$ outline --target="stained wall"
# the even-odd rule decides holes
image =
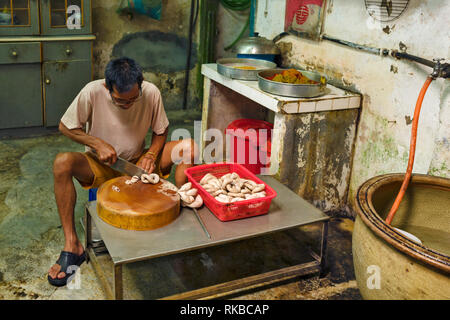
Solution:
[[[415,105],[419,91],[432,69],[412,62],[377,56],[327,41],[314,41],[287,35],[277,43],[282,50],[284,66],[315,70],[326,73],[332,83],[359,93],[363,96],[361,112],[358,124],[352,161],[348,198],[351,205],[358,187],[365,181],[376,175],[395,172],[405,172],[407,165],[412,119]],[[369,16],[363,1],[332,0],[328,2],[323,32],[329,36],[369,46],[400,50],[428,59],[449,57],[449,40],[450,4],[444,1],[428,1],[410,0],[407,8],[399,18],[389,23],[379,23]],[[420,116],[414,172],[450,178],[450,88],[448,80],[438,79],[431,84],[423,102],[422,111]],[[270,39],[284,30],[285,0],[268,1],[268,15],[264,16],[266,1],[258,1],[255,31]]]
[[[132,18],[126,15],[119,15],[117,10],[121,1],[99,0],[92,0],[93,31],[97,38],[94,43],[94,75],[96,79],[103,78],[106,65],[111,58],[125,56],[135,59],[144,68],[144,78],[154,83],[161,91],[166,110],[173,111],[182,109],[186,73],[189,31],[190,8],[191,0],[162,1],[162,11],[160,21],[141,14],[133,14]],[[195,93],[195,80],[197,64],[197,32],[194,28],[189,80],[188,108],[200,110],[199,101]]]

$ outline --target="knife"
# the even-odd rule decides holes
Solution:
[[[101,161],[97,156],[96,152],[93,150],[87,151],[101,162],[107,165],[113,169],[119,172],[124,173],[130,176],[139,176],[139,177],[143,174],[147,174],[147,172],[143,169],[128,161],[122,158],[118,157],[117,156],[117,161],[113,164],[109,164]]]

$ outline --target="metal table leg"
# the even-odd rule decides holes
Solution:
[[[88,209],[88,202],[85,207],[85,219],[86,223],[85,232],[85,245],[86,261],[87,263],[91,262],[91,265],[94,271],[103,285],[106,295],[108,299],[112,299],[117,298],[113,293],[113,291],[98,261],[92,245],[92,218]],[[121,277],[121,267],[119,267],[120,272],[114,272],[114,274],[120,275],[120,294],[122,294]],[[117,287],[115,285],[114,289]]]
[[[321,247],[320,258],[320,277],[324,277],[328,271],[327,269],[328,267],[327,260],[327,254],[328,248],[327,244],[328,236],[328,226],[329,222],[328,220],[323,222],[322,231]]]
[[[85,206],[85,225],[86,223],[85,232],[85,245],[86,259],[86,263],[89,263],[90,259],[89,253],[89,249],[92,245],[92,219],[88,210],[87,203]]]
[[[114,287],[114,298],[117,300],[122,300],[123,298],[123,285],[122,268],[122,264],[115,264],[114,267],[113,271]]]

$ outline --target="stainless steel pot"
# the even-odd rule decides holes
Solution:
[[[254,37],[249,37],[239,41],[233,49],[232,52],[239,54],[252,54],[259,55],[263,54],[272,55],[278,55],[282,52],[280,50],[273,41],[263,37],[258,36],[256,32]]]
[[[263,37],[258,36],[258,33],[255,33],[255,35],[241,40],[233,47],[232,52],[237,54],[237,58],[242,58],[261,59],[277,63],[280,63],[281,51],[276,45],[274,41]]]

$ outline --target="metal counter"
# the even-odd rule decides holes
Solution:
[[[248,288],[260,286],[301,275],[320,272],[325,267],[326,261],[327,234],[329,217],[272,177],[268,176],[258,176],[279,194],[272,201],[268,214],[249,218],[225,222],[219,220],[204,206],[197,211],[206,229],[207,234],[203,229],[193,210],[183,207],[180,215],[173,223],[158,229],[147,231],[133,231],[116,228],[106,223],[98,217],[95,200],[87,203],[85,212],[86,216],[86,250],[88,258],[103,283],[108,297],[118,299],[123,299],[122,272],[122,265],[135,262],[227,243],[318,222],[323,222],[321,245],[321,252],[317,254],[311,252],[312,261],[310,262],[209,287],[191,291],[166,298],[173,299],[196,299],[208,297],[216,297]],[[113,288],[107,281],[101,266],[96,258],[92,243],[92,219],[102,238],[114,264],[113,277]]]

